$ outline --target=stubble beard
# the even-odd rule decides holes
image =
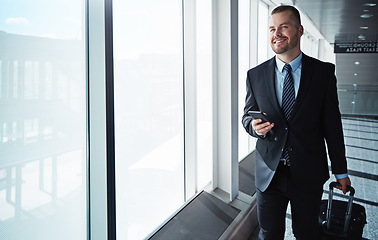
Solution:
[[[274,43],[272,41],[271,43],[271,47],[273,51],[277,54],[282,54],[294,48],[298,45],[298,39],[299,31],[297,31],[295,35],[293,35],[290,39],[286,37],[287,41],[288,41],[287,43],[285,46],[281,47],[275,47]],[[291,40],[289,41],[287,40]]]

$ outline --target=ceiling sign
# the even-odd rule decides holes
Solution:
[[[378,42],[372,42],[368,43],[335,43],[334,46],[334,53],[378,53]]]

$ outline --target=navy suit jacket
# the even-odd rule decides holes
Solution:
[[[347,165],[345,155],[345,149],[340,112],[338,105],[335,71],[335,65],[323,62],[303,54],[302,61],[302,68],[300,84],[296,100],[290,121],[287,123],[277,100],[275,86],[275,57],[248,71],[247,78],[247,92],[242,122],[244,127],[249,134],[258,138],[256,146],[255,157],[256,172],[255,177],[256,187],[261,191],[265,191],[272,179],[279,163],[285,143],[289,150],[292,176],[300,189],[307,191],[324,184],[329,177],[327,157],[327,149],[331,163],[332,173],[337,174],[347,173]],[[266,112],[269,120],[276,125],[268,132],[265,138],[259,137],[254,131],[251,124],[252,118],[247,112],[252,110]]]

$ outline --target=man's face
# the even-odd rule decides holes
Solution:
[[[300,51],[299,45],[300,39],[303,33],[303,27],[298,25],[292,18],[290,11],[285,11],[279,13],[273,14],[270,19],[269,26],[270,38],[270,42],[272,49],[276,54],[280,54],[285,53],[291,51]]]

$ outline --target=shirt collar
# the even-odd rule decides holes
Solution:
[[[296,69],[301,65],[302,55],[302,51],[299,56],[289,63],[292,69],[292,72],[296,71]],[[286,63],[285,63],[282,61],[276,56],[275,55],[276,62],[276,66],[280,72],[283,72],[283,68]]]

